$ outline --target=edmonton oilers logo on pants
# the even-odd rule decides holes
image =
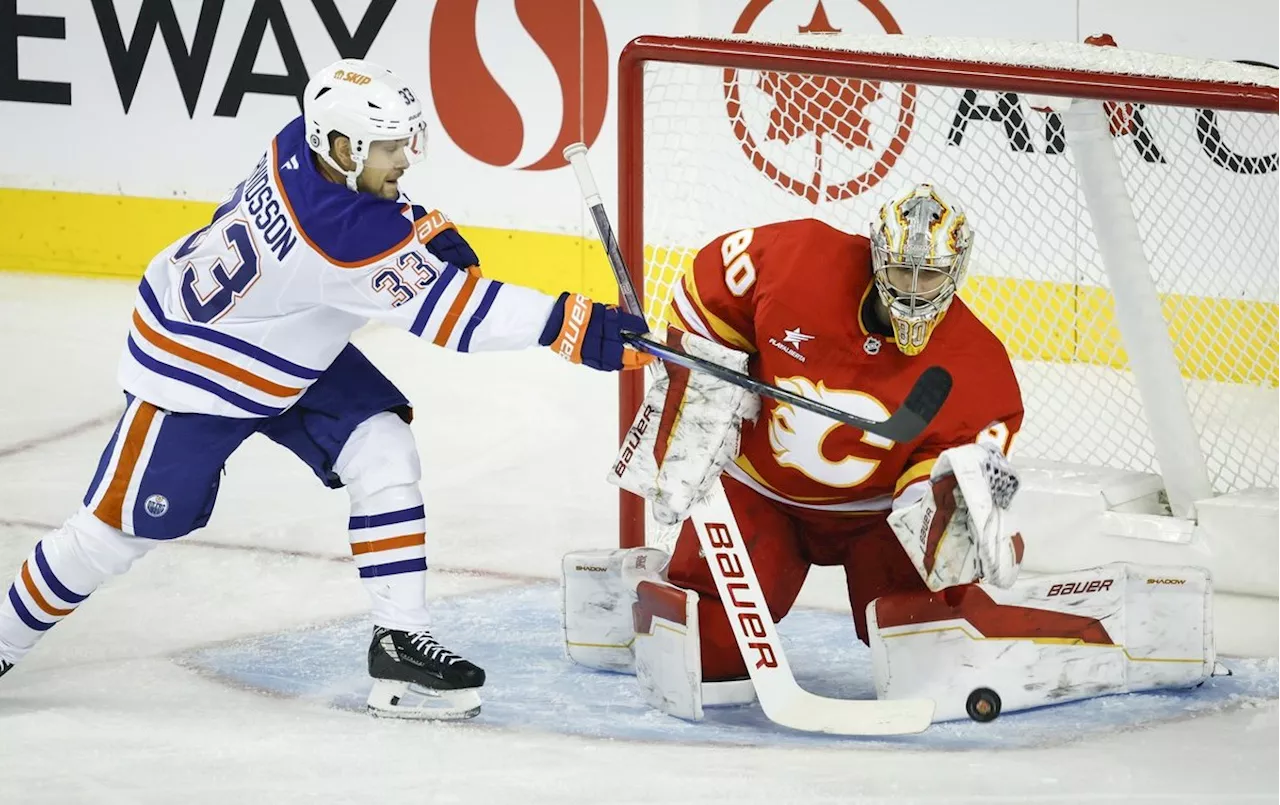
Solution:
[[[144,502],[144,510],[151,517],[158,518],[164,515],[169,509],[169,501],[163,495],[155,494],[148,497]]]

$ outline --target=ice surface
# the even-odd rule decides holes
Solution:
[[[331,705],[355,702],[366,639],[364,594],[347,557],[344,494],[320,488],[309,471],[267,440],[253,440],[231,460],[211,527],[144,557],[127,576],[104,587],[0,682],[0,803],[344,803],[349,802],[518,803],[1276,802],[1279,746],[1275,662],[1246,664],[1247,673],[1196,693],[1149,697],[1145,726],[1117,729],[1141,705],[1115,698],[1004,717],[990,725],[951,724],[915,743],[819,739],[772,731],[748,709],[720,714],[701,728],[638,709],[629,678],[591,676],[555,662],[553,586],[561,555],[569,549],[610,546],[616,535],[616,495],[603,481],[616,431],[614,379],[565,365],[547,352],[460,356],[421,344],[404,334],[373,328],[356,341],[417,404],[415,430],[424,459],[431,588],[439,633],[454,647],[484,663],[493,681],[486,712],[473,722],[446,725],[388,722]],[[123,403],[112,378],[132,299],[132,284],[6,275],[0,282],[0,571],[11,574],[43,532],[73,511]],[[865,678],[827,680],[824,668],[857,659],[838,573],[813,573],[795,617],[782,626],[808,684],[849,695],[868,688]],[[280,664],[292,644],[307,664]],[[838,633],[828,644],[813,638],[826,628]],[[1170,723],[1171,708],[1191,709]]]
[[[1256,707],[1277,698],[1277,665],[1274,658],[1229,661],[1233,676],[1212,679],[1196,690],[1153,692],[1103,698],[1004,715],[998,727],[965,720],[936,725],[920,735],[885,738],[853,738],[784,730],[769,722],[757,706],[709,708],[703,723],[692,723],[659,715],[646,706],[632,676],[593,672],[565,661],[561,644],[559,588],[554,582],[541,582],[439,599],[434,613],[442,624],[436,635],[446,642],[465,646],[468,658],[493,671],[485,686],[484,725],[626,740],[755,746],[862,747],[975,750],[1046,746],[1096,737],[1104,733],[1230,709]],[[269,694],[280,694],[354,712],[363,712],[370,684],[359,649],[369,643],[370,621],[364,616],[202,648],[179,657],[177,661],[221,680]],[[870,651],[859,642],[832,638],[848,634],[852,624],[845,613],[803,609],[791,613],[783,624],[783,640],[800,685],[823,695],[849,699],[874,699]]]

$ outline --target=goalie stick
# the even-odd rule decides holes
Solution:
[[[935,705],[931,700],[848,700],[825,697],[803,690],[797,683],[782,648],[757,577],[719,479],[715,479],[708,498],[689,513],[734,634],[764,714],[774,723],[801,731],[848,735],[896,735],[922,732],[931,723]],[[944,402],[951,388],[951,375],[937,366],[926,370],[909,393],[905,403],[884,422],[864,420],[646,339],[636,335],[629,343],[678,364],[705,371],[759,393],[806,408],[833,419],[899,441],[907,441],[922,432]],[[586,145],[577,142],[564,149],[564,156],[573,168],[616,277],[623,306],[628,312],[644,315],[586,159]]]
[[[891,735],[920,733],[930,725],[936,704],[930,699],[854,700],[825,697],[806,691],[798,685],[785,655],[756,574],[720,481],[717,477],[706,499],[690,511],[690,517],[762,709],[771,721],[795,730],[845,735]]]
[[[885,420],[866,419],[802,396],[655,341],[640,334],[625,334],[624,340],[636,349],[650,353],[665,361],[710,374],[760,395],[819,414],[835,421],[899,442],[911,441],[920,435],[932,420],[950,393],[952,382],[951,376],[945,369],[935,366],[925,369],[910,390],[902,405]],[[618,285],[623,310],[644,317],[636,291],[586,159],[587,147],[580,142],[564,148],[564,156],[573,168],[585,200],[588,205]]]

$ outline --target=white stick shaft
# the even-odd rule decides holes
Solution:
[[[896,735],[922,732],[931,723],[935,705],[932,700],[844,700],[818,696],[800,688],[789,666],[757,577],[719,479],[715,482],[706,501],[694,509],[690,516],[763,711],[771,721],[796,730],[848,735]]]
[[[563,154],[573,169],[584,198],[589,207],[603,203],[602,199],[587,160],[587,147],[582,143],[574,143],[565,148]]]
[[[619,288],[620,302],[623,310],[644,318],[644,313],[635,286],[621,253],[619,246],[587,160],[587,147],[581,143],[574,143],[563,149],[563,155],[573,168],[582,193],[591,213]]]

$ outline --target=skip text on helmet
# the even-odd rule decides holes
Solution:
[[[344,80],[359,85],[364,85],[369,83],[373,80],[370,76],[352,71],[346,71],[339,69],[334,72],[334,78],[338,80]]]

